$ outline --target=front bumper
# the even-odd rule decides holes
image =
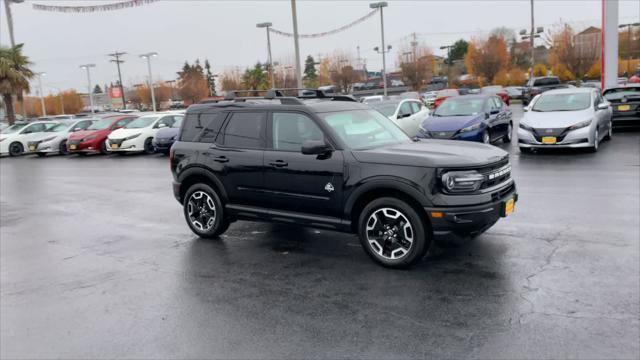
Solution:
[[[29,154],[44,153],[59,153],[60,151],[59,147],[61,142],[53,140],[54,141],[42,142],[29,142],[26,150]]]
[[[528,148],[581,148],[592,147],[594,143],[594,136],[592,133],[591,126],[586,127],[570,131],[563,135],[558,137],[556,144],[547,144],[543,143],[536,138],[532,132],[519,127],[517,133],[519,147]]]
[[[73,153],[95,153],[100,152],[101,145],[101,141],[98,139],[91,140],[85,141],[82,142],[78,140],[67,140],[67,148],[68,152]]]
[[[106,148],[108,152],[140,152],[144,151],[144,139],[140,140],[140,137],[128,140],[116,139],[106,139]]]
[[[466,242],[472,238],[483,233],[492,226],[502,217],[506,217],[506,203],[513,199],[514,205],[518,200],[518,196],[515,185],[512,190],[494,202],[480,205],[468,206],[444,207],[426,207],[424,208],[427,213],[432,225],[434,240],[441,245],[460,245]]]
[[[158,140],[154,139],[153,141],[153,145],[156,152],[158,152],[169,151],[175,140],[171,140],[167,139],[167,140],[162,139]]]

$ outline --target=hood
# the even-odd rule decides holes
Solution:
[[[115,130],[109,134],[108,138],[113,139],[120,139],[128,137],[134,135],[143,133],[149,129],[145,128],[141,128],[129,129],[121,128],[116,130]]]
[[[171,127],[167,128],[161,128],[156,134],[156,138],[159,139],[169,139],[177,135],[179,131],[179,128],[176,128]]]
[[[412,166],[420,166],[433,168],[440,167],[470,167],[481,166],[495,162],[507,156],[506,152],[495,146],[478,143],[446,140],[423,140],[417,142],[398,144],[367,150],[353,151],[354,157],[359,161],[369,163]]]
[[[541,112],[529,111],[525,113],[522,123],[534,128],[565,128],[590,119],[593,118],[593,110],[589,108],[585,110],[573,111]]]
[[[48,138],[65,138],[68,136],[68,132],[64,131],[62,132],[48,132],[38,133],[38,135],[33,137],[32,141],[41,141]]]
[[[482,120],[482,115],[458,116],[431,116],[422,123],[422,127],[430,131],[456,131],[463,128],[474,124]]]
[[[74,132],[69,134],[69,139],[74,140],[79,140],[84,138],[90,135],[98,135],[102,133],[102,132],[106,132],[111,131],[108,129],[104,129],[102,130],[86,130]]]

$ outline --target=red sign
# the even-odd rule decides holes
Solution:
[[[121,98],[121,91],[120,87],[111,87],[109,90],[109,94],[110,98]]]

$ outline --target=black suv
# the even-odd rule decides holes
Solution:
[[[186,222],[198,236],[206,238],[219,236],[235,220],[272,221],[357,233],[365,250],[373,259],[386,266],[399,267],[410,265],[424,257],[432,242],[458,243],[482,233],[513,210],[517,196],[507,152],[493,146],[468,142],[411,139],[392,121],[377,111],[346,96],[329,96],[318,91],[314,96],[283,96],[281,91],[270,90],[265,97],[233,98],[189,106],[178,137],[171,150],[170,163],[174,178],[173,189],[176,199],[183,205]]]

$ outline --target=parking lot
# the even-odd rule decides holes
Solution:
[[[435,358],[639,358],[640,331],[640,131],[618,132],[594,154],[581,151],[557,151],[521,155],[514,145],[497,144],[509,151],[520,196],[515,213],[466,246],[429,256],[411,270],[388,270],[368,259],[355,235],[272,224],[237,222],[218,240],[196,239],[185,223],[180,205],[173,199],[168,159],[160,155],[20,157],[0,159],[0,238],[1,302],[0,355],[4,358]],[[512,105],[516,119],[523,115],[520,105]]]

